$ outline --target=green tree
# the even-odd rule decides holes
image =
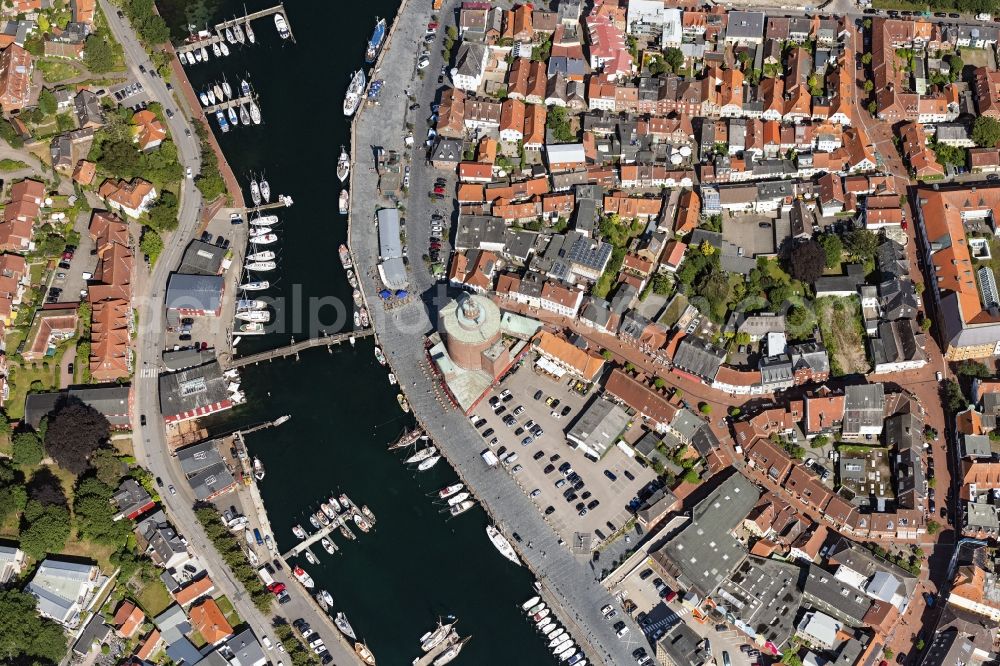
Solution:
[[[663,295],[669,294],[672,289],[672,282],[666,273],[656,273],[652,280],[653,290],[656,294]]]
[[[972,139],[979,147],[996,147],[1000,140],[1000,121],[990,116],[981,115],[973,122]]]
[[[609,350],[606,349],[602,350],[601,355],[604,360],[608,361],[612,360],[613,356],[613,353]]]
[[[693,469],[687,469],[682,476],[682,480],[688,483],[695,484],[700,483],[700,477],[697,471]]]
[[[40,666],[59,664],[67,652],[67,641],[62,629],[58,624],[39,615],[36,609],[37,601],[33,595],[14,589],[0,590],[0,662],[7,664],[36,664]]]
[[[862,63],[867,66],[871,64],[872,60],[872,54],[869,52],[865,52],[862,56]]]
[[[44,114],[50,115],[56,112],[57,108],[57,102],[54,93],[49,89],[44,87],[39,91],[38,105]]]
[[[23,511],[27,501],[27,493],[22,474],[14,468],[8,459],[0,459],[0,522],[4,521],[10,516]]]
[[[125,542],[130,533],[130,526],[127,521],[114,521],[115,512],[110,501],[115,489],[95,477],[87,477],[80,481],[74,494],[74,513],[77,529],[81,537],[91,541],[113,545],[119,545]]]
[[[179,203],[175,194],[165,189],[156,201],[151,207],[149,211],[149,223],[151,228],[158,231],[169,231],[174,229],[178,226]]]
[[[663,389],[666,385],[666,383],[664,379],[660,377],[656,377],[653,382],[655,387],[658,389]]]
[[[84,63],[91,72],[99,74],[112,71],[115,67],[115,55],[113,47],[105,38],[102,34],[92,34],[86,38],[84,54]]]
[[[878,238],[873,232],[863,229],[857,229],[848,233],[845,238],[844,247],[853,260],[863,263],[873,260],[875,256],[879,242]]]
[[[825,264],[827,268],[833,268],[839,265],[843,254],[843,244],[839,236],[835,234],[829,233],[820,237],[819,243],[823,250],[825,258]]]
[[[104,446],[96,450],[92,456],[90,461],[98,480],[107,485],[114,488],[118,486],[120,481],[128,470],[127,465],[123,461],[116,450],[108,446]]]
[[[794,648],[790,648],[782,654],[781,663],[787,666],[802,666],[802,661]]]
[[[944,382],[942,387],[943,395],[943,402],[951,412],[958,412],[966,409],[968,405],[968,401],[965,397],[958,383],[949,379]]]
[[[684,66],[684,57],[682,52],[679,48],[669,47],[663,51],[663,59],[665,63],[669,68],[669,71],[676,73]]]
[[[985,364],[972,360],[963,360],[958,365],[956,369],[956,374],[963,376],[985,379],[991,377],[992,374]]]
[[[565,107],[553,106],[548,111],[546,118],[546,127],[552,131],[557,141],[562,142],[572,142],[576,140],[576,135],[572,130]]]
[[[964,63],[960,56],[956,53],[953,53],[949,58],[949,63],[950,69],[949,78],[951,82],[957,81],[962,75],[964,67]]]
[[[807,319],[808,312],[803,306],[796,305],[789,309],[787,316],[787,320],[789,325],[797,328],[803,326]]]
[[[90,457],[108,438],[110,431],[110,425],[105,417],[93,408],[78,400],[63,400],[50,417],[44,437],[44,448],[60,467],[78,475],[87,469]]]
[[[19,433],[13,437],[12,450],[14,463],[21,466],[35,467],[43,460],[44,453],[40,439],[37,434],[32,431],[28,431]]]
[[[41,559],[48,553],[56,553],[62,550],[70,532],[70,514],[66,507],[53,504],[46,504],[34,499],[27,501],[23,514],[23,519],[26,526],[20,533],[20,546],[27,554],[36,559]]]
[[[941,530],[941,525],[937,522],[933,520],[928,520],[926,527],[928,535],[932,535],[936,534]]]
[[[707,403],[702,403],[699,407],[700,412],[705,415],[710,415],[712,412],[712,406]]]
[[[149,256],[151,262],[155,262],[156,257],[162,252],[164,246],[162,238],[155,230],[149,227],[144,227],[140,244],[140,249],[144,254]]]

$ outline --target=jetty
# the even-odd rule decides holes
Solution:
[[[444,641],[440,644],[425,654],[413,661],[413,666],[431,666],[436,658],[446,651],[448,648],[462,640],[458,634],[453,628]]]
[[[368,337],[374,335],[373,329],[369,328],[364,330],[334,334],[324,334],[317,337],[297,342],[292,339],[290,345],[234,359],[230,358],[224,365],[227,369],[236,368],[293,356],[298,360],[299,353],[307,349],[326,346],[331,352],[333,346],[354,339]]]
[[[247,95],[221,102],[217,104],[206,107],[203,107],[203,112],[207,115],[213,114],[217,111],[224,111],[230,108],[238,108],[242,105],[257,101],[254,95]]]
[[[344,512],[337,515],[336,519],[330,521],[330,524],[323,527],[319,530],[309,535],[287,552],[281,555],[282,559],[287,561],[300,555],[306,550],[317,544],[324,538],[329,536],[336,530],[347,523],[353,514],[350,512]]]
[[[265,203],[258,206],[246,207],[244,209],[245,214],[256,213],[279,208],[290,207],[293,203],[291,196],[282,195],[278,195],[277,200],[273,202]]]
[[[237,25],[243,25],[250,21],[274,15],[280,13],[284,15],[289,34],[289,38],[293,43],[295,40],[290,21],[284,7],[283,2],[275,6],[248,14],[244,16],[222,22],[215,25],[212,32],[206,35],[203,31],[199,36],[176,47],[176,52],[186,54],[204,48],[211,49],[212,45],[225,41],[224,31]]]

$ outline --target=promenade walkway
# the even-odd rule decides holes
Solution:
[[[424,297],[388,312],[377,305],[370,309],[379,339],[417,417],[427,429],[428,433],[506,533],[515,530],[534,547],[521,549],[520,555],[557,603],[557,615],[572,628],[577,642],[585,647],[590,663],[625,664],[634,663],[629,645],[619,639],[600,613],[601,606],[615,602],[596,581],[586,559],[578,559],[556,542],[558,538],[534,506],[505,472],[485,466],[479,454],[484,445],[463,414],[439,404],[425,365],[424,336],[435,327],[424,302],[440,307],[444,301],[433,303],[436,287],[425,270],[410,264],[411,292]],[[414,57],[432,13],[430,2],[408,0],[403,3],[381,61],[379,76],[396,87],[390,94],[383,94],[380,106],[363,108],[355,120],[352,146],[355,163],[351,171],[351,220],[366,222],[351,226],[350,242],[360,284],[369,302],[377,303],[380,286],[377,281],[378,241],[375,226],[369,223],[381,201],[368,147],[379,146],[404,152],[403,133],[387,130],[405,126],[404,114],[409,103],[402,88],[424,86],[424,94],[433,90],[433,78],[421,82],[415,78]],[[446,0],[439,14],[451,22],[458,0]],[[417,150],[413,170],[424,170],[422,151]],[[632,625],[632,635],[641,636],[638,626]]]

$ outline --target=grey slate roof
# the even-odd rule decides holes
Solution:
[[[159,396],[161,412],[166,418],[174,417],[199,409],[203,409],[224,401],[229,397],[226,380],[223,376],[221,367],[216,360],[204,365],[169,374],[161,374],[159,378]]]
[[[455,249],[460,251],[470,249],[483,249],[483,245],[504,245],[506,228],[502,218],[490,216],[481,216],[469,215],[460,217],[457,226],[455,237]]]
[[[77,399],[92,407],[106,417],[113,427],[124,427],[130,425],[129,406],[131,389],[129,385],[113,385],[71,388],[67,390],[47,393],[35,393],[27,395],[25,403],[25,420],[37,430],[42,419],[53,411],[63,398]]]
[[[186,274],[215,275],[220,273],[223,259],[226,253],[225,249],[214,244],[208,243],[196,239],[191,241],[185,251],[177,272]]]
[[[201,310],[209,312],[217,312],[221,306],[224,286],[224,277],[217,275],[196,275],[173,273],[169,278],[166,295],[166,305],[167,309],[184,310]]]
[[[713,381],[721,365],[725,360],[726,356],[724,351],[715,347],[705,340],[689,334],[683,338],[679,344],[673,362],[675,366],[687,372],[706,380]]]
[[[843,423],[843,431],[845,435],[857,434],[862,427],[869,427],[882,426],[885,403],[884,386],[880,383],[875,384],[851,385],[846,387],[845,394],[845,411]]]

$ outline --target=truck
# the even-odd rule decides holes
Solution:
[[[270,586],[275,582],[273,578],[264,566],[258,569],[258,575],[264,584],[266,586]]]
[[[485,449],[481,452],[481,456],[488,466],[492,467],[496,467],[499,461],[496,455],[489,449]]]
[[[261,533],[258,528],[254,528],[253,532],[256,542],[258,546],[264,546],[264,541]]]

